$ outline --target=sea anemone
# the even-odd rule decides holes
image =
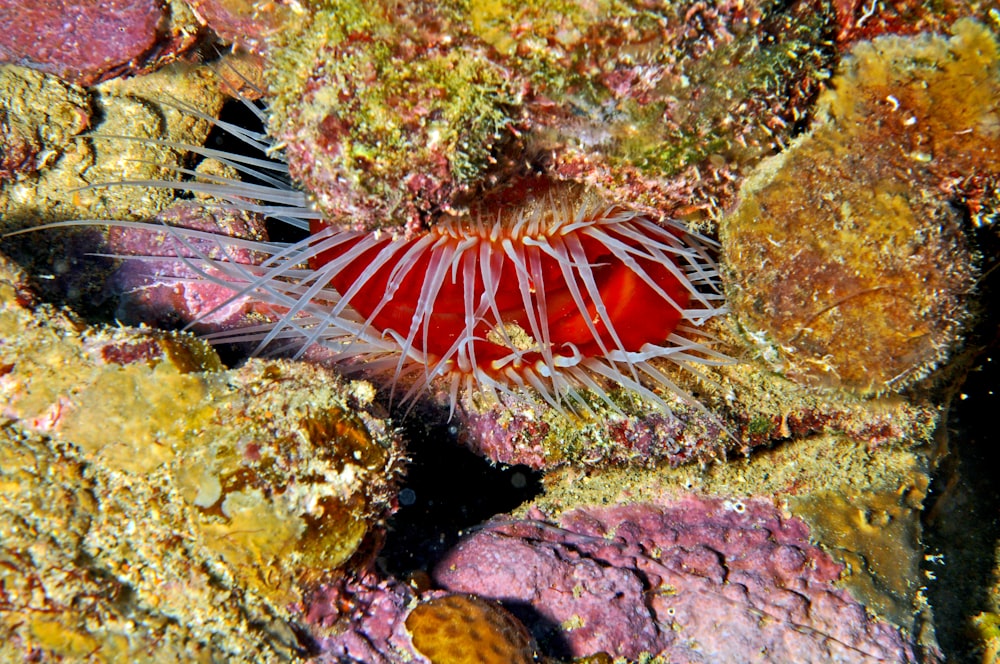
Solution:
[[[662,391],[692,400],[658,365],[664,358],[697,374],[696,364],[727,362],[698,328],[724,308],[712,241],[675,221],[657,222],[651,216],[610,201],[583,185],[555,181],[543,176],[519,176],[484,196],[466,217],[439,217],[424,232],[411,236],[351,230],[323,218],[309,205],[309,196],[290,184],[286,165],[265,134],[213,119],[188,106],[183,110],[214,122],[262,157],[173,143],[141,140],[215,159],[252,178],[255,182],[175,168],[186,180],[127,181],[119,185],[165,187],[222,198],[233,206],[306,231],[297,242],[259,242],[175,227],[168,230],[179,256],[200,278],[233,290],[230,302],[248,295],[271,308],[272,321],[207,335],[215,342],[256,342],[257,349],[297,347],[297,356],[316,343],[332,351],[337,361],[368,374],[390,376],[392,387],[405,386],[404,403],[436,383],[445,386],[453,412],[461,393],[498,398],[536,395],[558,410],[592,411],[587,391],[618,411],[607,387],[617,383],[669,413]],[[262,260],[251,264],[230,259],[233,248],[254,252]],[[163,232],[163,225],[111,221],[114,226]],[[262,119],[265,110],[244,101]],[[84,219],[70,224],[107,223]]]

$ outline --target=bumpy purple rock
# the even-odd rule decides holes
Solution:
[[[421,661],[413,649],[405,627],[405,618],[415,597],[411,587],[392,579],[383,579],[371,572],[357,577],[345,577],[332,584],[320,588],[306,601],[304,619],[321,653],[320,662],[366,662],[372,664],[391,664],[398,661]]]
[[[805,522],[784,516],[772,503],[761,500],[739,501],[690,497],[664,505],[644,504],[571,510],[552,523],[536,510],[537,520],[496,520],[465,539],[435,568],[435,581],[450,591],[472,593],[505,601],[516,615],[518,607],[531,606],[530,615],[520,614],[550,650],[577,657],[601,653],[634,659],[647,652],[674,662],[768,661],[915,662],[913,647],[898,628],[873,618],[860,603],[834,584],[843,567],[811,542]]]

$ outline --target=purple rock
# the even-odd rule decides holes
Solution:
[[[227,280],[220,268],[202,265],[196,260],[186,263],[184,259],[196,259],[196,251],[214,260],[225,258],[239,264],[252,264],[256,259],[253,252],[226,242],[227,236],[260,239],[263,235],[262,219],[233,209],[207,207],[194,203],[179,203],[162,212],[156,219],[166,224],[216,234],[217,240],[188,238],[186,246],[164,227],[161,231],[154,225],[113,226],[107,243],[113,253],[137,258],[126,259],[112,279],[112,289],[121,295],[117,317],[124,322],[167,324],[176,323],[191,324],[191,328],[199,332],[214,332],[246,324],[246,316],[259,305],[247,295],[236,296],[233,289],[209,279]]]
[[[147,59],[184,48],[195,40],[193,35],[169,35],[169,15],[161,0],[7,0],[0,4],[0,61],[30,66],[80,84],[90,84],[141,68]]]
[[[390,664],[400,661],[424,661],[414,651],[404,623],[415,595],[410,587],[398,581],[382,578],[371,572],[356,578],[348,577],[322,587],[312,594],[305,604],[304,621],[315,639],[323,662],[364,662],[370,664]]]
[[[532,608],[519,614],[548,648],[576,658],[604,652],[615,657],[636,658],[648,652],[674,662],[828,662],[915,662],[914,648],[898,628],[872,617],[863,606],[835,584],[843,567],[810,542],[808,527],[799,519],[786,517],[768,500],[735,501],[690,497],[663,505],[645,504],[571,510],[552,523],[536,510],[536,520],[494,520],[462,542],[435,567],[434,580],[445,589],[500,599],[517,615],[519,606]]]

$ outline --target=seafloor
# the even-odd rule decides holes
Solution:
[[[626,2],[159,0],[36,2],[0,0],[0,322],[0,661],[643,662],[1000,662],[1000,457],[992,415],[1000,411],[997,264],[1000,247],[1000,4],[993,2],[794,1]],[[714,240],[728,311],[694,332],[730,360],[686,369],[664,361],[659,394],[671,412],[616,384],[579,414],[531,395],[463,394],[453,414],[445,387],[402,404],[385,379],[317,350],[251,358],[252,344],[211,345],[195,336],[268,321],[274,311],[213,281],[163,234],[100,221],[155,221],[258,242],[286,240],[287,229],[196,187],[148,186],[154,179],[236,183],[239,173],[191,146],[246,153],[226,123],[268,133],[274,157],[286,158],[292,181],[331,224],[405,238],[492,204],[516,205],[507,184],[529,177],[588,190],[659,221],[676,220]],[[235,261],[259,261],[250,242],[227,255]],[[74,220],[87,223],[16,233],[36,226]],[[219,261],[228,244],[198,251]]]

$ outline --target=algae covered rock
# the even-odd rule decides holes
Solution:
[[[351,565],[350,558],[379,536],[379,521],[392,510],[401,452],[387,424],[364,411],[373,393],[367,383],[348,383],[317,367],[291,363],[252,361],[237,370],[225,371],[211,348],[187,335],[123,329],[93,329],[45,307],[32,308],[21,278],[5,263],[0,285],[0,387],[4,422],[1,508],[4,587],[18,589],[2,622],[9,654],[37,651],[71,657],[94,648],[132,655],[160,637],[169,640],[187,658],[200,651],[254,659],[303,650],[295,627],[304,593],[321,581],[335,578]],[[135,641],[125,643],[121,625],[138,614],[143,627]],[[90,625],[100,614],[108,616],[101,630]]]
[[[365,229],[400,228],[413,232],[468,210],[485,195],[501,205],[514,205],[523,197],[515,183],[526,174],[537,173],[598,188],[616,203],[639,208],[657,218],[716,214],[730,202],[744,168],[788,141],[795,123],[803,116],[833,55],[834,13],[825,2],[672,3],[666,4],[591,2],[418,2],[392,6],[351,1],[307,3],[305,17],[265,40],[272,97],[269,120],[272,134],[283,144],[293,178],[308,192],[329,221]]]
[[[970,296],[978,275],[976,255],[965,236],[962,209],[955,204],[998,177],[1000,63],[995,36],[979,23],[963,20],[954,24],[952,36],[885,37],[857,45],[820,101],[816,127],[784,153],[762,164],[743,188],[739,207],[719,226],[729,280],[727,293],[732,309],[767,358],[788,375],[801,381],[846,387],[864,393],[898,389],[925,375],[956,348],[970,319]]]

